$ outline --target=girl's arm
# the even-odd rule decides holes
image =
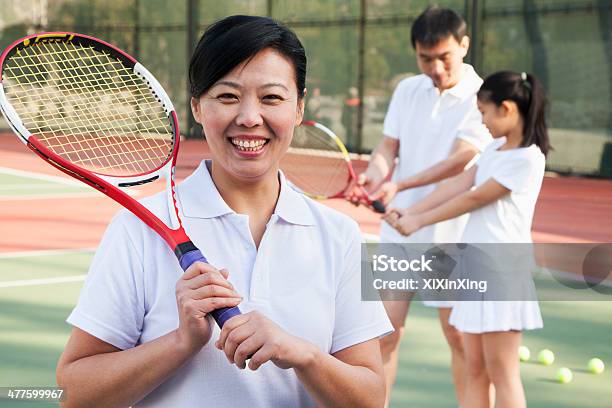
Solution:
[[[413,214],[418,214],[434,208],[460,194],[469,191],[472,186],[473,186],[477,169],[477,165],[472,167],[461,173],[439,184],[434,191],[424,198],[407,209],[406,212]]]
[[[422,186],[438,182],[447,178],[460,174],[468,164],[478,153],[478,149],[470,143],[460,139],[458,139],[455,143],[449,157],[416,174],[397,182],[398,186],[398,191],[402,191],[406,189]]]
[[[464,192],[447,201],[440,201],[439,205],[416,214],[408,212],[396,219],[391,219],[390,224],[404,235],[409,235],[422,227],[453,218],[475,210],[493,202],[501,198],[510,193],[510,190],[493,179],[489,180],[474,190]]]
[[[385,204],[389,203],[396,196],[397,192],[438,182],[462,173],[470,162],[478,153],[478,149],[470,143],[460,139],[458,139],[455,143],[449,157],[416,174],[410,176],[402,180],[385,182],[376,192],[372,194],[371,199],[376,200],[380,200]]]

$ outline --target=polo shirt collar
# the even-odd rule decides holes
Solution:
[[[480,85],[474,80],[478,77],[474,70],[472,66],[464,63],[462,68],[463,72],[461,80],[453,87],[448,90],[448,93],[461,99],[473,95]]]
[[[183,216],[197,218],[215,218],[235,213],[225,202],[218,191],[205,164],[210,161],[203,160],[194,173],[185,179],[177,188],[177,194],[179,203]],[[279,177],[281,185],[280,192],[274,214],[289,223],[303,225],[315,225],[315,220],[311,210],[306,201],[306,197],[292,188],[287,182],[283,173],[279,170]]]
[[[461,80],[453,87],[447,90],[446,89],[446,93],[461,99],[473,95],[475,91],[477,91],[480,86],[479,82],[477,80],[479,78],[471,65],[464,63],[463,62],[462,67],[463,72]],[[429,82],[428,83],[430,89],[435,90],[435,86],[432,80],[428,77]]]
[[[287,181],[282,171],[279,170],[279,177],[281,184],[281,188],[278,201],[274,213],[287,222],[300,225],[315,225],[316,223],[310,207],[307,203],[308,198],[301,193],[295,190]]]

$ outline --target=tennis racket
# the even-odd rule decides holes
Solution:
[[[14,132],[27,147],[54,167],[105,194],[130,211],[163,238],[176,255],[183,271],[196,261],[208,262],[186,234],[178,212],[175,196],[174,170],[178,152],[180,136],[176,112],[166,92],[150,72],[128,54],[103,41],[89,36],[67,32],[49,32],[25,37],[13,43],[0,55],[0,108]],[[170,227],[121,189],[154,181],[165,177]],[[211,313],[219,326],[241,312],[237,307],[217,309]]]
[[[345,192],[352,183],[356,183],[357,179],[349,153],[339,137],[328,128],[318,122],[310,121],[305,121],[295,129],[291,145],[288,151],[281,160],[281,167],[289,181],[299,190],[314,199],[322,199],[345,198]],[[377,200],[373,201],[369,198],[369,194],[359,185],[362,196],[362,201],[375,211],[379,213],[385,213],[385,207],[383,203]]]

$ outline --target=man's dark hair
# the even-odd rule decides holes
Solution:
[[[467,26],[465,20],[457,13],[453,10],[436,6],[430,6],[419,15],[413,24],[411,30],[411,40],[412,46],[416,49],[417,42],[422,46],[431,47],[452,35],[458,43],[467,33]]]

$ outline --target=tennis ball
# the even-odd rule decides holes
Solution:
[[[538,360],[541,364],[546,365],[550,365],[554,362],[555,356],[554,358],[554,354],[551,350],[547,349],[544,349],[539,352],[538,356]]]
[[[518,349],[518,354],[520,361],[524,362],[529,361],[530,357],[530,351],[528,347],[524,346],[520,346]]]
[[[605,367],[604,363],[601,359],[597,358],[593,358],[589,360],[588,365],[588,369],[591,373],[598,374],[602,373],[604,371]]]
[[[557,371],[556,376],[556,380],[561,383],[565,384],[571,382],[573,378],[573,374],[571,370],[570,369],[566,367],[562,367]]]

